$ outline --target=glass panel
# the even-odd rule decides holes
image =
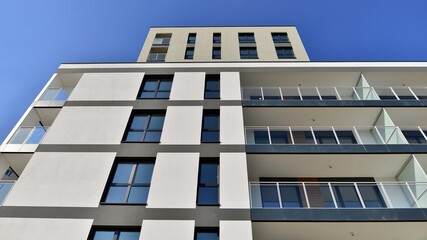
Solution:
[[[121,203],[125,202],[125,196],[127,191],[127,187],[110,187],[106,198],[105,202],[110,203]]]
[[[340,142],[340,144],[357,144],[357,141],[354,136],[352,131],[336,131],[337,136]]]
[[[63,101],[67,100],[68,97],[71,91],[66,89],[60,89],[54,100],[57,101]]]
[[[129,131],[126,136],[125,141],[132,142],[141,142],[143,139],[144,132],[142,131]]]
[[[34,130],[29,137],[26,142],[26,144],[39,144],[42,139],[44,136],[47,130],[42,127],[38,127],[34,129]]]
[[[335,207],[331,193],[327,183],[306,183],[306,189],[310,204],[311,208],[333,208]]]
[[[161,99],[168,99],[170,96],[170,92],[168,91],[164,91],[166,92],[157,92],[156,98]]]
[[[215,92],[209,91],[211,92],[205,92],[205,98],[212,99],[220,98],[220,92],[218,91],[213,91]]]
[[[298,88],[282,88],[283,99],[286,100],[301,100],[300,96],[299,95]]]
[[[316,138],[318,144],[337,144],[334,133],[331,131],[314,131],[314,134]]]
[[[158,80],[146,80],[144,84],[143,90],[146,91],[152,91],[157,90],[158,84]]]
[[[196,239],[197,240],[218,240],[218,233],[214,232],[197,232]]]
[[[263,88],[264,98],[266,100],[281,100],[281,96],[279,88]]]
[[[11,183],[0,183],[0,206],[6,197],[11,188],[12,188],[13,184]]]
[[[139,238],[140,233],[138,232],[120,232],[120,235],[118,240],[138,240]]]
[[[197,203],[200,204],[218,204],[218,187],[199,187]]]
[[[275,130],[271,130],[270,132],[272,144],[287,144],[291,143],[291,139],[288,131]]]
[[[358,187],[366,208],[384,208],[386,207],[385,203],[377,186],[372,184],[365,184],[361,183],[363,184],[358,184]]]
[[[219,131],[203,131],[202,134],[202,142],[219,142]]]
[[[131,129],[145,129],[146,123],[148,116],[146,115],[134,115],[132,120]]]
[[[156,115],[152,115],[150,121],[148,128],[149,129],[162,129],[164,121],[165,116]]]
[[[311,131],[296,131],[292,130],[292,134],[294,139],[295,144],[314,144],[314,139],[313,139]]]
[[[200,169],[200,180],[199,182],[203,184],[218,184],[218,164],[216,163],[202,163]]]
[[[256,130],[252,133],[254,133],[254,136],[255,144],[269,144],[270,142],[269,143],[268,131],[260,130]]]
[[[171,90],[172,82],[173,81],[168,81],[162,80],[160,83],[159,90],[165,91],[166,90],[170,91]]]
[[[144,183],[149,184],[151,181],[152,174],[154,166],[154,164],[152,163],[139,163],[137,167],[137,170],[134,178],[133,183]]]
[[[246,100],[262,100],[261,88],[244,88],[243,91],[243,99]]]
[[[112,240],[114,239],[115,231],[96,231],[94,235],[94,236],[93,240]]]
[[[355,189],[353,185],[347,184],[332,184],[334,193],[337,203],[338,207],[347,208],[361,208],[362,206],[360,202],[360,200]]]
[[[155,92],[142,92],[140,98],[155,98],[156,94]]]
[[[209,90],[219,90],[220,88],[220,84],[219,80],[210,80],[206,81],[206,89]]]
[[[129,183],[130,177],[131,172],[134,164],[130,163],[121,163],[119,164],[118,164],[116,169],[112,183]]]
[[[54,99],[55,97],[59,90],[60,89],[49,88],[51,89],[47,89],[45,93],[43,95],[40,100],[47,101],[55,100]]]
[[[282,203],[282,207],[285,208],[298,208],[302,207],[302,202],[298,184],[295,186],[283,184],[280,184],[280,191]]]
[[[402,130],[402,132],[408,142],[408,143],[413,144],[423,144],[427,143],[427,142],[422,133],[418,130],[419,131],[414,131]]]
[[[219,116],[215,115],[205,115],[203,121],[203,129],[209,129],[214,130],[219,129]]]
[[[149,187],[131,187],[131,188],[127,202],[128,203],[146,203],[147,201],[148,194],[149,190]]]
[[[278,196],[277,187],[275,184],[264,184],[266,185],[261,185],[261,189],[262,207],[265,208],[276,208],[280,207]]]
[[[34,127],[20,127],[9,142],[9,144],[23,144],[27,138],[30,133],[32,132],[33,128]]]
[[[147,131],[144,138],[144,142],[160,142],[161,136],[161,131]]]

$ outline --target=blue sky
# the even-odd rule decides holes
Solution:
[[[135,0],[120,1],[114,0],[39,0],[14,0],[12,1],[0,1],[0,141],[4,139],[8,133],[61,63],[70,62],[132,62],[136,60],[150,26],[195,26],[262,25],[296,25],[311,60],[318,61],[371,61],[375,60],[398,61],[427,61],[427,1],[423,0],[265,0],[218,0],[214,1],[194,0],[169,0],[157,1]]]

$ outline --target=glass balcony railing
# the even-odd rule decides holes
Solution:
[[[13,186],[15,181],[12,181],[0,180],[0,206],[1,206],[7,196],[9,192]]]
[[[419,182],[251,182],[250,186],[251,208],[423,208],[427,207],[427,195],[425,194],[427,189],[427,183]]]
[[[66,101],[71,93],[73,89],[74,88],[48,88],[38,101]]]
[[[39,144],[45,135],[49,128],[50,127],[45,127],[38,126],[34,127],[20,127],[15,133],[8,143],[9,144]]]
[[[267,100],[288,101],[311,100],[422,100],[427,99],[427,87],[244,87],[242,90],[242,100]]]
[[[164,62],[166,57],[166,53],[150,53],[148,56],[148,57],[147,61],[160,62]]]
[[[359,126],[347,127],[327,126],[329,127],[313,126],[305,126],[301,127],[295,126],[271,127],[267,126],[263,127],[246,127],[246,144],[276,144],[280,145],[287,144],[408,144],[408,142],[398,126],[373,126],[365,127]],[[420,143],[427,142],[426,137],[423,141],[420,139]],[[424,131],[419,127],[420,131],[424,134],[423,137],[425,137]]]

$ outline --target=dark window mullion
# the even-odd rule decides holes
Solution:
[[[134,162],[132,168],[128,182],[128,184],[125,196],[125,201],[123,202],[127,203],[128,202],[129,194],[130,196],[130,191],[132,187],[132,184],[134,180],[137,167],[136,168],[137,164],[135,163]]]

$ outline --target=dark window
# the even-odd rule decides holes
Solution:
[[[340,144],[357,144],[357,141],[352,131],[335,131],[336,134],[339,140]]]
[[[185,53],[185,59],[193,59],[194,53],[194,47],[187,47]]]
[[[256,59],[258,58],[257,54],[257,50],[256,47],[240,47],[240,58],[243,59]]]
[[[255,43],[255,40],[254,33],[239,33],[238,38],[239,36],[239,43]]]
[[[221,59],[221,48],[219,47],[214,47],[212,51],[212,59]]]
[[[289,41],[289,39],[287,33],[272,33],[273,42],[276,43],[288,43]]]
[[[173,76],[145,76],[144,79],[138,98],[147,99],[153,98],[162,99],[168,99],[170,94],[172,84],[172,80]]]
[[[204,143],[215,142],[219,142],[219,113],[204,113],[203,117],[202,130],[202,137],[201,141]]]
[[[200,164],[199,171],[198,191],[197,202],[198,205],[215,205],[219,204],[219,196],[218,192],[219,188],[219,181],[218,176],[219,166],[218,161],[202,160]]]
[[[114,174],[109,184],[106,195],[104,201],[106,203],[122,203],[145,204],[147,201],[148,194],[150,186],[152,174],[154,166],[154,162],[142,162],[139,161],[135,162],[121,162],[117,163],[114,169]]]
[[[214,33],[213,36],[213,43],[221,43],[221,33]]]
[[[205,99],[219,99],[220,97],[220,76],[218,75],[208,75],[206,76],[205,89],[205,93],[204,95]]]
[[[427,143],[427,141],[424,137],[422,133],[419,131],[414,131],[402,130],[402,132],[408,142],[408,143],[413,144],[423,144]],[[427,131],[425,131],[424,134],[427,134]]]
[[[92,231],[92,232],[89,238],[91,240],[139,240],[140,230],[129,230],[125,229],[121,230],[111,229],[112,230],[107,229],[105,230],[98,230]]]
[[[195,235],[194,239],[197,240],[219,240],[219,233],[218,229],[196,229]]]
[[[320,144],[337,144],[337,142],[334,134],[333,131],[314,131],[314,134],[316,138],[317,143]]]
[[[187,43],[194,44],[196,40],[196,33],[191,33],[188,35],[188,39]]]
[[[137,114],[133,114],[131,118],[129,125],[128,123],[128,128],[125,134],[124,141],[129,142],[160,142],[161,135],[164,121],[164,114],[139,113]]]
[[[276,47],[277,58],[278,57],[280,59],[295,58],[295,56],[292,48],[290,47]]]

